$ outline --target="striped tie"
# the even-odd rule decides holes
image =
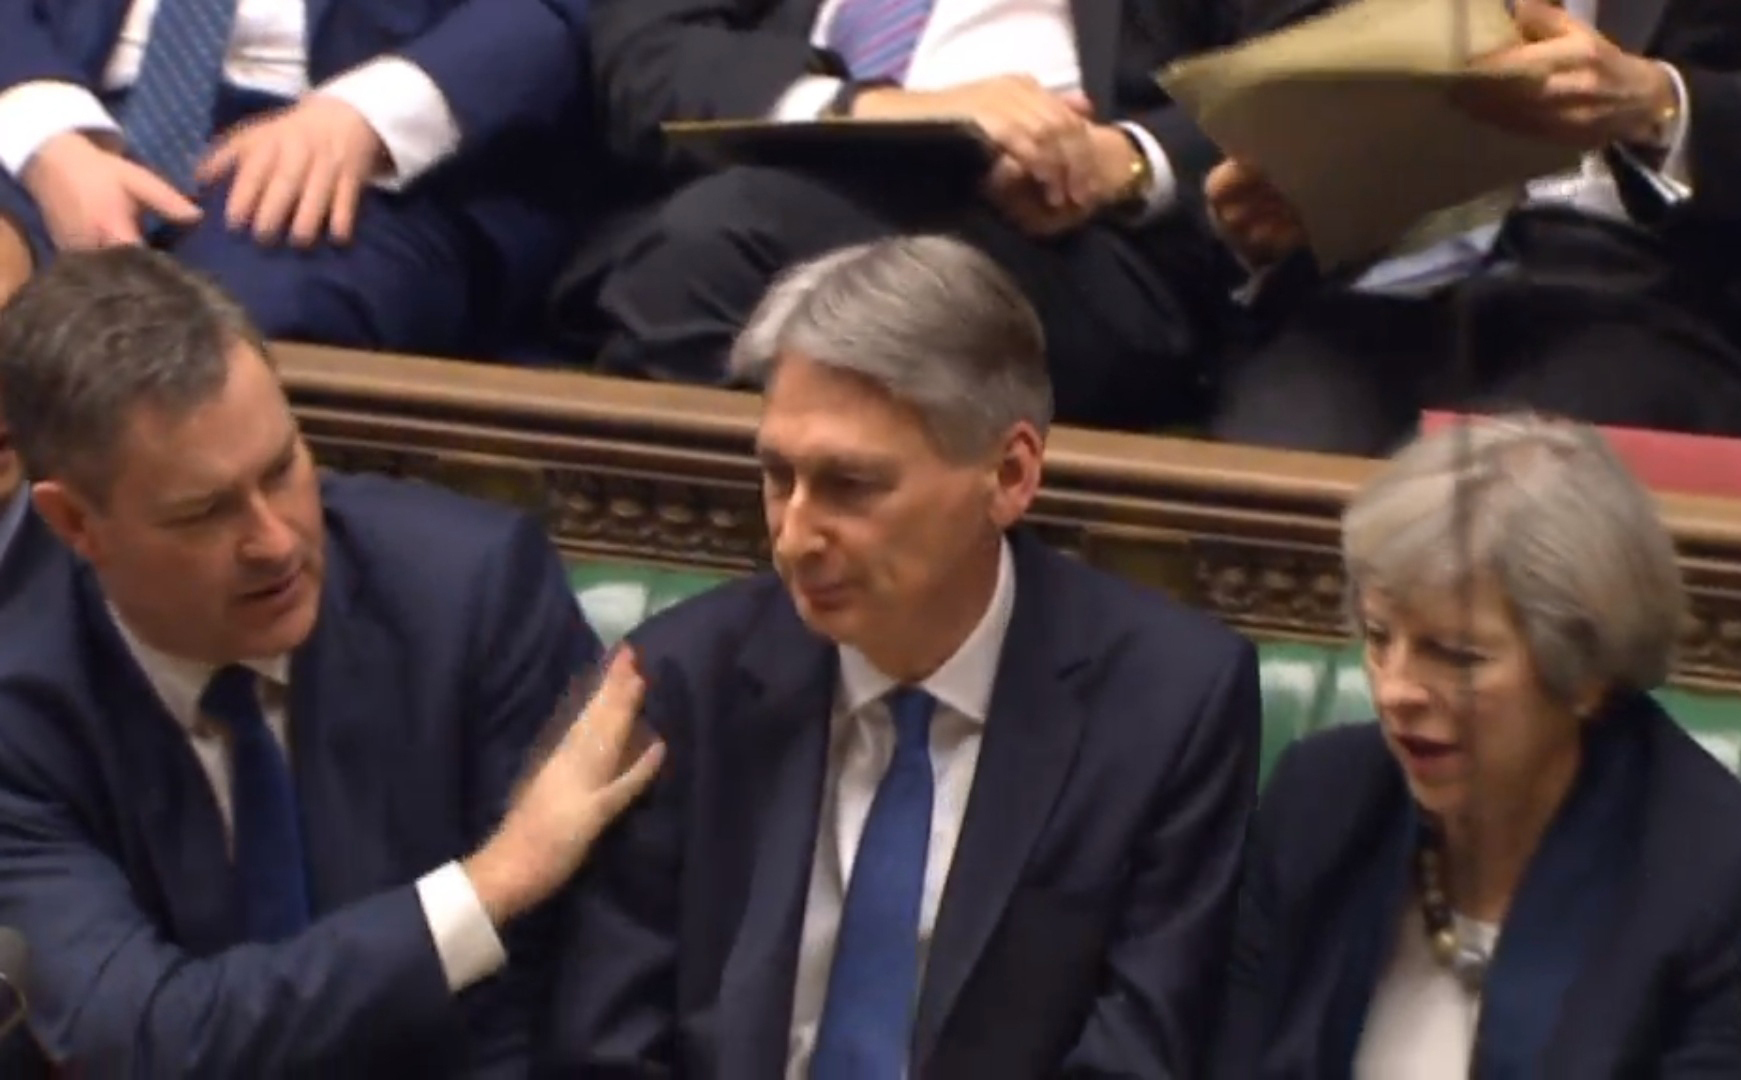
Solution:
[[[933,0],[843,0],[833,18],[826,36],[826,46],[841,58],[853,78],[860,80],[879,80],[904,81],[912,56],[933,6]]]
[[[161,0],[152,22],[139,73],[121,109],[121,129],[134,158],[184,192],[192,191],[194,170],[212,134],[212,114],[223,75],[224,58],[232,34],[238,0]]]

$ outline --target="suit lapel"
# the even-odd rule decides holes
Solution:
[[[1628,52],[1641,53],[1647,48],[1655,34],[1667,4],[1667,0],[1598,0],[1595,23],[1598,30]]]
[[[1643,754],[1636,716],[1609,717],[1595,723],[1586,737],[1585,756],[1575,787],[1542,840],[1514,897],[1486,980],[1475,1051],[1475,1076],[1501,1078],[1539,1076],[1544,1054],[1552,1042],[1568,992],[1587,965],[1587,959],[1603,952],[1597,937],[1613,911],[1625,880],[1633,873],[1635,831],[1629,827],[1642,801]]]
[[[720,1076],[778,1076],[784,1071],[802,929],[823,794],[837,662],[833,647],[803,626],[787,598],[778,595],[758,625],[747,629],[738,675],[743,692],[731,695],[733,716],[724,730],[747,741],[747,752],[733,757],[752,771],[745,779],[751,790],[763,793],[744,915],[723,970],[720,989]]]
[[[98,689],[98,713],[110,728],[98,735],[119,749],[117,783],[134,789],[134,797],[119,802],[137,808],[145,853],[158,886],[170,938],[196,955],[218,951],[236,942],[239,929],[229,852],[222,819],[208,779],[185,733],[168,712],[116,628],[94,574],[83,565],[77,570],[80,614],[92,644],[97,669],[112,674]]]
[[[391,784],[383,783],[381,762],[390,758],[395,748],[379,744],[384,732],[389,738],[406,729],[393,718],[402,708],[402,697],[393,692],[393,672],[402,671],[394,646],[357,594],[358,582],[340,546],[328,538],[320,612],[309,640],[292,656],[287,727],[302,817],[313,908],[317,916],[383,886],[381,852],[391,850],[394,821]]]
[[[922,1073],[944,1023],[997,926],[1073,762],[1085,716],[1067,680],[1083,654],[1076,646],[1087,638],[1080,613],[1068,592],[1054,588],[1056,556],[1025,535],[1011,537],[1015,555],[1016,601],[999,663],[977,768],[933,935],[918,1011],[914,1045]]]
[[[1348,823],[1355,830],[1361,817],[1385,823],[1369,837],[1371,856],[1353,872],[1354,882],[1349,889],[1350,902],[1340,906],[1334,930],[1324,936],[1331,943],[1329,956],[1323,959],[1334,974],[1327,1004],[1327,1020],[1316,1035],[1328,1043],[1319,1060],[1341,1063],[1343,1076],[1351,1069],[1372,998],[1397,931],[1397,922],[1412,894],[1412,860],[1418,824],[1411,799],[1387,797]],[[1387,773],[1385,795],[1405,795],[1399,779]],[[1300,927],[1299,931],[1309,939],[1321,931],[1315,927]],[[1329,891],[1340,894],[1342,886],[1333,884]],[[1309,973],[1295,973],[1294,978],[1310,979]]]
[[[1077,38],[1078,60],[1082,73],[1083,91],[1102,115],[1110,115],[1114,106],[1116,55],[1118,44],[1121,0],[1070,0]]]

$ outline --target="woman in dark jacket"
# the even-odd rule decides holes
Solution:
[[[1404,451],[1351,502],[1344,519],[1344,556],[1378,720],[1304,738],[1279,761],[1257,812],[1236,935],[1234,967],[1215,1068],[1224,1080],[1463,1080],[1741,1077],[1741,784],[1656,705],[1648,692],[1667,677],[1685,603],[1674,550],[1651,502],[1592,429],[1527,417],[1475,422],[1468,430],[1429,436]]]

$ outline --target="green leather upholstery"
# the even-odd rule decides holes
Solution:
[[[1260,646],[1262,691],[1264,699],[1264,739],[1262,767],[1265,774],[1288,742],[1302,734],[1332,724],[1370,720],[1373,711],[1358,648],[1351,644],[1319,644],[1295,642],[1265,642]],[[591,624],[608,646],[618,640],[643,619],[723,580],[723,575],[701,570],[679,570],[603,561],[573,563],[570,573],[578,599]],[[1741,695],[1704,693],[1673,689],[1658,694],[1668,710],[1726,765],[1741,773]]]

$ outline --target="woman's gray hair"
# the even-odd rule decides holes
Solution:
[[[1404,602],[1423,591],[1461,588],[1488,575],[1506,598],[1547,692],[1569,704],[1590,684],[1649,691],[1668,679],[1687,603],[1675,549],[1653,500],[1616,456],[1603,435],[1589,426],[1523,414],[1471,421],[1462,435],[1453,427],[1420,438],[1399,453],[1353,498],[1343,517],[1343,555],[1353,602],[1367,589]]]
[[[734,379],[765,386],[788,354],[862,377],[918,411],[938,451],[955,460],[974,460],[991,451],[1014,423],[1027,421],[1043,434],[1051,421],[1053,403],[1041,324],[1018,287],[991,259],[964,243],[941,235],[900,237],[846,248],[794,267],[772,286],[735,342],[728,365]]]

